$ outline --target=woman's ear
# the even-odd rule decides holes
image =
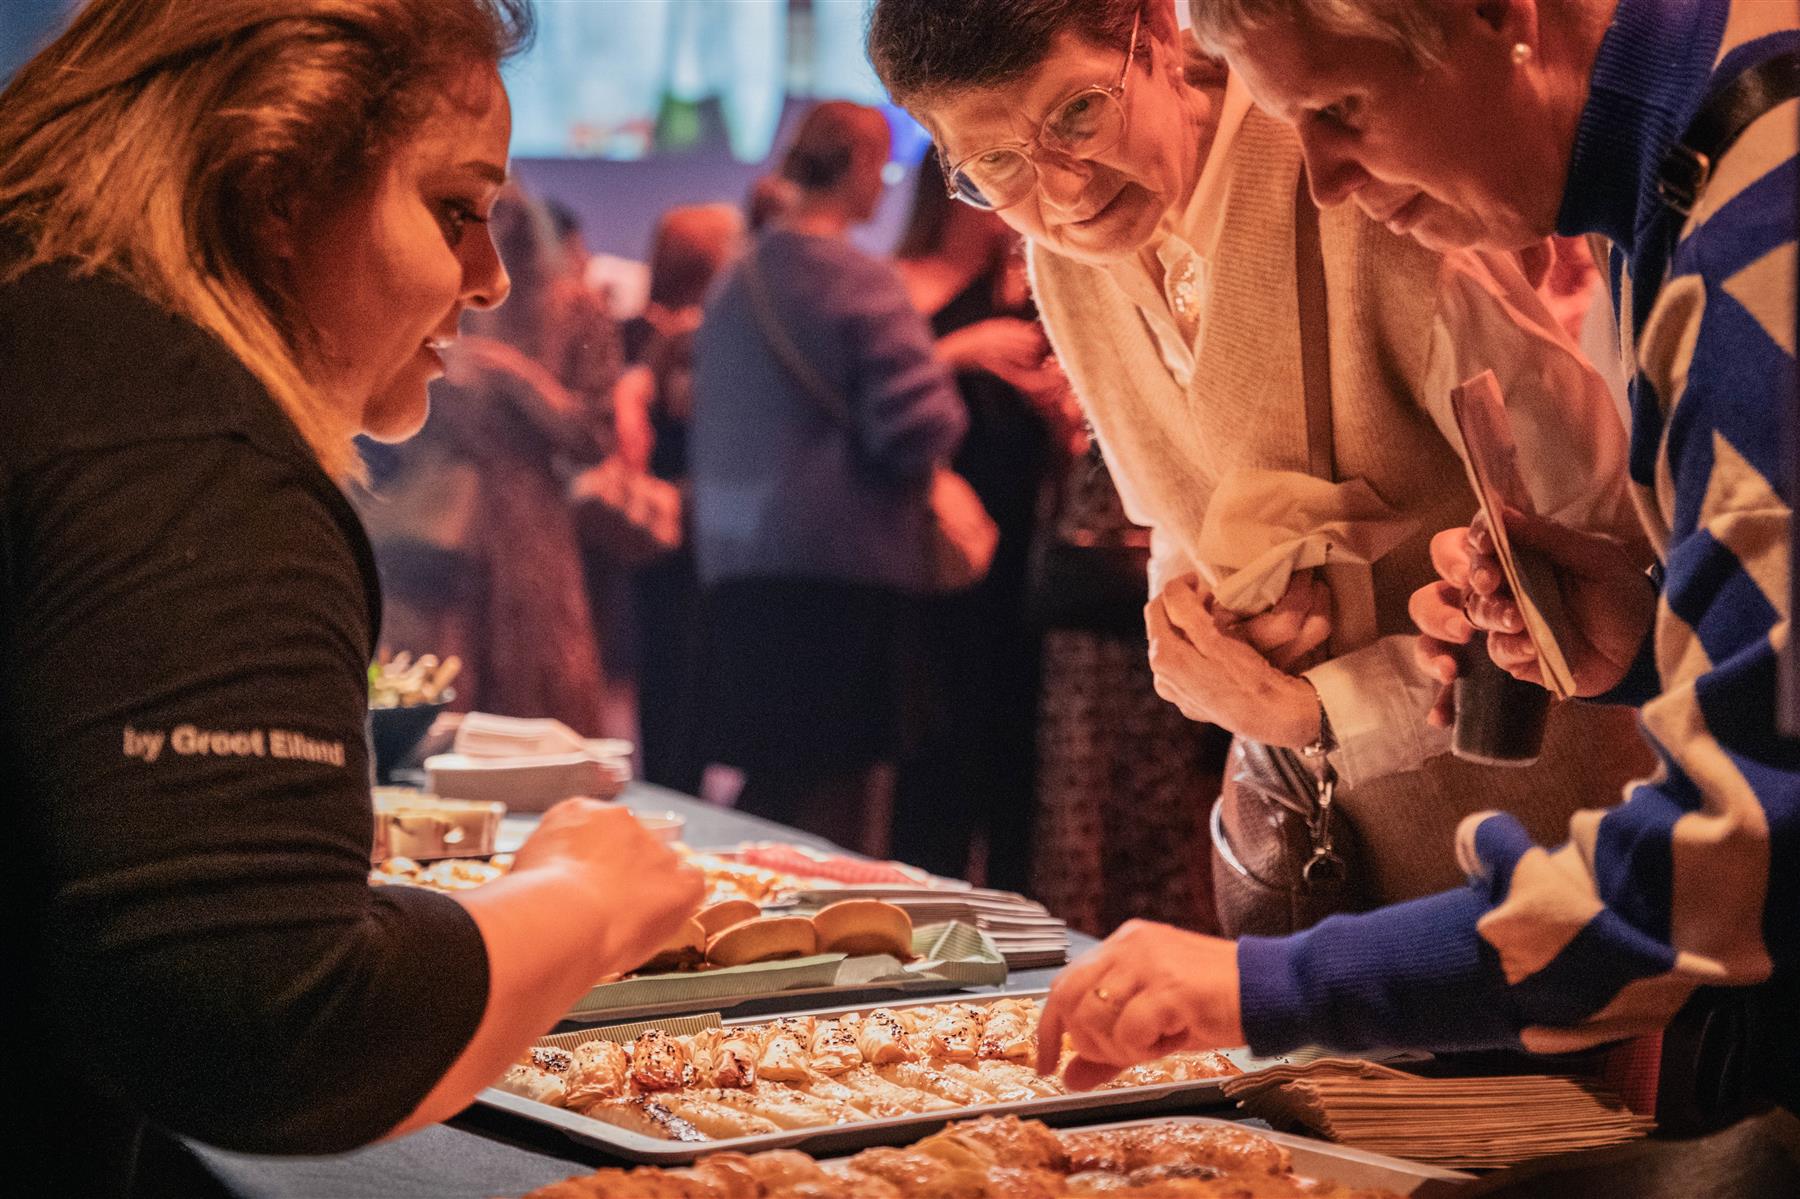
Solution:
[[[1539,7],[1536,0],[1464,0],[1455,7],[1464,9],[1475,24],[1475,32],[1509,47],[1522,44],[1528,47],[1538,47],[1540,37],[1539,18]]]
[[[242,204],[245,210],[253,214],[249,220],[249,231],[259,253],[272,262],[292,263],[299,255],[302,240],[295,203],[268,180],[253,180],[243,190]]]

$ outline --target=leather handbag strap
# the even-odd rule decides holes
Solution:
[[[778,314],[761,265],[761,245],[744,254],[740,262],[739,272],[754,319],[766,343],[787,373],[834,424],[847,428],[852,426],[849,402],[823,378],[794,342]]]
[[[1309,192],[1306,174],[1302,169],[1295,204],[1296,277],[1303,390],[1305,400],[1309,474],[1328,481],[1335,481],[1335,457],[1330,378],[1330,343],[1325,278],[1318,213]]]

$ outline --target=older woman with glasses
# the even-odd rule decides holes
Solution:
[[[1147,620],[1158,691],[1192,718],[1236,733],[1231,782],[1213,819],[1220,912],[1228,931],[1286,932],[1338,909],[1429,894],[1460,878],[1449,848],[1456,822],[1479,807],[1502,806],[1541,830],[1559,826],[1574,809],[1606,802],[1646,759],[1629,720],[1611,712],[1556,711],[1540,764],[1522,771],[1472,765],[1449,757],[1446,737],[1424,724],[1435,683],[1413,660],[1406,597],[1431,577],[1429,534],[1474,510],[1447,407],[1450,388],[1487,367],[1500,372],[1522,439],[1540,466],[1529,482],[1540,507],[1579,527],[1635,539],[1623,478],[1624,436],[1598,379],[1566,342],[1509,255],[1433,254],[1354,212],[1318,214],[1304,191],[1299,144],[1284,126],[1254,111],[1242,86],[1182,47],[1172,0],[879,0],[871,20],[869,54],[888,88],[933,134],[951,195],[999,215],[1026,238],[1042,319],[1089,416],[1133,519],[1153,528]],[[1279,845],[1257,831],[1297,804],[1315,818]],[[1578,421],[1584,436],[1550,438]]]

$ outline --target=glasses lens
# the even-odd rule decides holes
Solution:
[[[1040,138],[1044,145],[1070,157],[1090,159],[1111,150],[1122,140],[1126,123],[1125,113],[1116,99],[1104,89],[1094,88],[1082,92],[1064,102],[1046,119]]]
[[[1028,158],[1017,150],[1003,149],[981,154],[961,165],[950,180],[959,197],[978,207],[990,209],[1000,209],[1018,203],[1028,196],[1035,185],[1036,173]]]

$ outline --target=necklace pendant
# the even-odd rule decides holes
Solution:
[[[1197,332],[1202,300],[1200,283],[1195,257],[1190,254],[1183,259],[1169,281],[1168,294],[1173,314],[1185,337],[1191,342]]]

